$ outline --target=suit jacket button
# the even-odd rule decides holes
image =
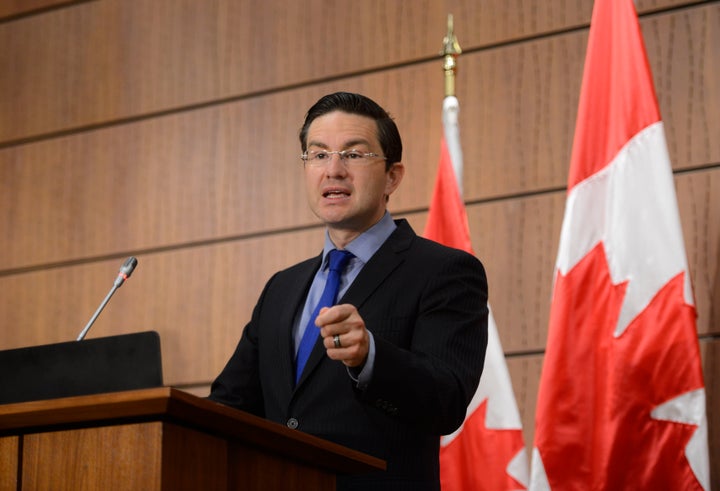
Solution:
[[[289,418],[286,424],[289,428],[293,429],[297,429],[297,428],[299,425],[299,423],[297,419],[295,418]]]

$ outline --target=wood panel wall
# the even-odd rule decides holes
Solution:
[[[232,0],[182,0],[8,1],[0,1],[0,242],[0,349],[75,339],[108,290],[124,257],[138,256],[138,271],[113,299],[88,335],[99,336],[154,329],[162,335],[165,382],[202,395],[230,355],[263,285],[272,272],[320,251],[323,231],[305,203],[297,135],[306,109],[323,94],[337,90],[359,91],[375,99],[394,115],[405,140],[406,179],[389,204],[394,215],[407,217],[418,232],[423,230],[438,159],[443,78],[439,53],[449,11],[463,49],[457,81],[465,170],[464,190],[474,247],[489,272],[491,302],[523,419],[528,446],[532,442],[535,401],[546,336],[553,270],[564,206],[566,181],[592,4],[592,0],[496,0],[469,2],[458,0],[309,0],[304,2]],[[637,4],[666,129],[698,312],[698,327],[707,391],[714,490],[720,479],[720,235],[720,1],[640,0]]]

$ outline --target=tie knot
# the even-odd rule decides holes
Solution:
[[[332,271],[342,271],[353,256],[353,254],[348,251],[334,249],[329,252],[329,269]]]

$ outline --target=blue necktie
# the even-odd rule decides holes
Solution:
[[[315,320],[321,308],[331,306],[336,303],[339,289],[341,276],[344,269],[353,255],[347,251],[335,249],[329,252],[329,271],[325,286],[322,295],[309,320],[302,337],[298,350],[296,361],[296,372],[295,379],[296,385],[299,380],[303,370],[319,334],[319,329],[315,324]]]

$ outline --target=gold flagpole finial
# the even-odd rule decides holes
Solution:
[[[443,67],[445,75],[445,96],[455,96],[455,75],[457,68],[457,56],[462,53],[460,46],[454,33],[453,22],[453,18],[452,14],[448,14],[447,29],[447,33],[443,40],[443,49],[441,53],[444,59]]]

